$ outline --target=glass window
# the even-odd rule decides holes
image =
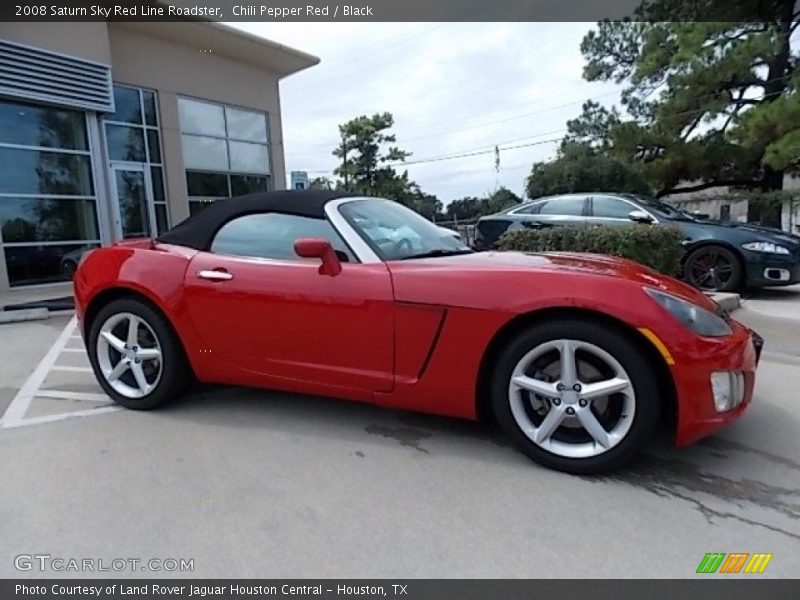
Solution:
[[[189,196],[200,197],[227,197],[231,194],[228,185],[228,179],[227,174],[194,172],[187,171],[187,190]]]
[[[225,140],[214,138],[191,135],[182,135],[182,143],[184,162],[187,169],[227,171],[229,167],[227,151]]]
[[[595,196],[592,198],[593,216],[601,218],[606,218],[627,219],[630,212],[639,209],[629,203],[621,199],[608,196]]]
[[[242,142],[229,141],[230,163],[230,170],[234,172],[251,173],[266,173],[269,171],[268,166],[269,162],[266,145]]]
[[[0,227],[4,243],[36,242],[41,241],[94,240],[99,239],[94,200],[74,199],[26,198],[4,197],[0,199]]]
[[[162,162],[161,157],[160,142],[158,130],[153,129],[147,129],[146,135],[147,135],[148,152],[149,162],[159,164]]]
[[[327,220],[276,213],[251,214],[232,220],[221,228],[212,242],[211,251],[216,253],[252,257],[286,260],[303,260],[294,253],[294,243],[297,239],[305,237],[320,237],[328,239],[335,249],[352,261],[353,258],[343,241]]]
[[[211,200],[198,200],[192,199],[189,203],[190,216],[194,216],[214,202]]]
[[[168,223],[167,212],[167,208],[165,204],[161,203],[156,203],[154,207],[155,208],[157,231],[159,235],[163,233],[169,229]]]
[[[268,177],[239,175],[230,175],[231,189],[231,196],[239,196],[259,192],[264,192],[268,190]]]
[[[119,86],[114,85],[114,90],[115,112],[111,115],[107,117],[107,120],[138,124],[142,123],[141,107],[138,89]]]
[[[225,137],[225,120],[223,106],[192,100],[185,98],[179,98],[178,101],[181,130],[186,133],[192,133],[200,135],[206,135],[218,137]]]
[[[157,202],[165,202],[166,200],[164,184],[163,171],[161,167],[153,166],[151,169],[151,177],[154,201]]]
[[[138,162],[146,162],[146,158],[144,142],[144,130],[141,128],[112,125],[108,124],[106,127],[109,156],[111,160]]]
[[[83,112],[50,108],[0,101],[0,143],[87,151],[85,119]]]
[[[13,194],[36,194],[93,196],[90,159],[88,155],[65,154],[56,152],[29,150],[10,148],[0,148],[0,193]]]
[[[142,94],[144,109],[145,123],[150,126],[158,126],[156,100],[156,96],[154,92],[146,90],[142,90]]]
[[[232,139],[258,142],[267,144],[267,135],[266,118],[264,114],[250,111],[247,111],[226,107],[227,133],[228,137]]]
[[[583,214],[584,201],[584,197],[566,197],[562,198],[556,198],[539,203],[539,207],[538,214],[549,215],[579,216]]]
[[[533,204],[527,205],[512,211],[513,214],[537,214],[542,204],[538,202]]]
[[[29,285],[47,283],[68,280],[71,276],[82,255],[89,250],[99,245],[97,244],[51,244],[35,246],[6,246],[4,250],[10,286]]]
[[[452,235],[444,232],[438,227],[414,211],[398,203],[382,200],[358,200],[343,204],[340,209],[341,213],[371,248],[384,260],[399,260],[429,254],[442,255],[470,253],[470,249]]]

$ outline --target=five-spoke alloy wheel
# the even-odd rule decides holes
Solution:
[[[178,339],[162,315],[147,303],[134,298],[123,298],[113,301],[102,308],[92,321],[87,342],[90,361],[100,385],[116,402],[130,408],[143,409],[152,408],[180,394],[189,382],[190,374],[185,355]]]
[[[613,469],[632,458],[652,436],[660,409],[660,399],[655,373],[631,335],[590,319],[577,319],[566,321],[553,321],[530,328],[511,342],[499,358],[492,388],[492,401],[496,418],[505,432],[520,449],[536,461],[553,468],[576,473],[593,473]]]

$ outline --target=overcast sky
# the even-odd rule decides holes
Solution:
[[[386,111],[393,113],[398,147],[412,153],[409,162],[460,153],[480,152],[501,145],[501,165],[499,175],[495,170],[493,152],[477,156],[407,166],[410,178],[445,202],[461,197],[483,195],[502,185],[521,195],[532,163],[554,156],[555,142],[502,151],[502,147],[541,142],[563,136],[566,120],[579,115],[582,102],[591,97],[607,105],[617,101],[619,89],[611,83],[587,83],[581,77],[584,60],[579,51],[580,40],[594,23],[398,23],[394,24],[318,23],[230,23],[248,31],[321,57],[321,64],[282,80],[281,90],[287,170],[306,170],[310,177],[328,175],[337,164],[331,152],[337,144],[338,125],[360,115]]]

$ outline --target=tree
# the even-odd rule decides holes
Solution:
[[[333,172],[342,179],[342,187],[349,191],[395,199],[412,191],[413,183],[409,180],[407,170],[399,175],[391,164],[403,162],[410,154],[401,150],[395,146],[383,147],[396,141],[395,135],[385,132],[394,125],[391,113],[386,112],[367,116],[360,116],[339,126],[340,138],[340,145],[333,151],[333,155],[341,160],[341,165]]]
[[[521,203],[522,199],[511,191],[504,187],[500,187],[485,199],[485,210],[484,214],[492,214]]]
[[[310,181],[309,185],[309,189],[322,190],[331,191],[338,188],[334,181],[327,177],[317,177]]]
[[[590,81],[613,81],[626,84],[621,100],[630,118],[625,121],[611,111],[599,112],[596,105],[585,106],[583,115],[569,125],[571,138],[609,149],[618,159],[639,164],[639,168],[660,195],[667,195],[680,187],[682,191],[695,191],[718,186],[742,186],[764,190],[782,189],[784,172],[796,172],[800,166],[800,58],[792,49],[791,35],[799,25],[794,0],[718,3],[694,0],[644,0],[637,11],[637,22],[602,22],[582,40],[581,50],[587,60],[583,76]]]
[[[549,162],[541,162],[534,164],[531,173],[526,182],[526,194],[531,198],[563,193],[588,192],[651,193],[650,187],[639,171],[620,160],[600,150],[579,142],[564,142],[559,150],[557,158]]]

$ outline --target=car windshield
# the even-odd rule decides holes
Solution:
[[[641,204],[648,210],[658,213],[658,216],[669,219],[680,220],[694,220],[692,216],[668,203],[651,197],[636,195],[627,195],[627,197]]]
[[[402,205],[391,201],[378,199],[365,199],[343,203],[339,209],[341,213],[382,260],[402,260],[414,258],[422,258],[471,253],[471,249],[417,213]]]

